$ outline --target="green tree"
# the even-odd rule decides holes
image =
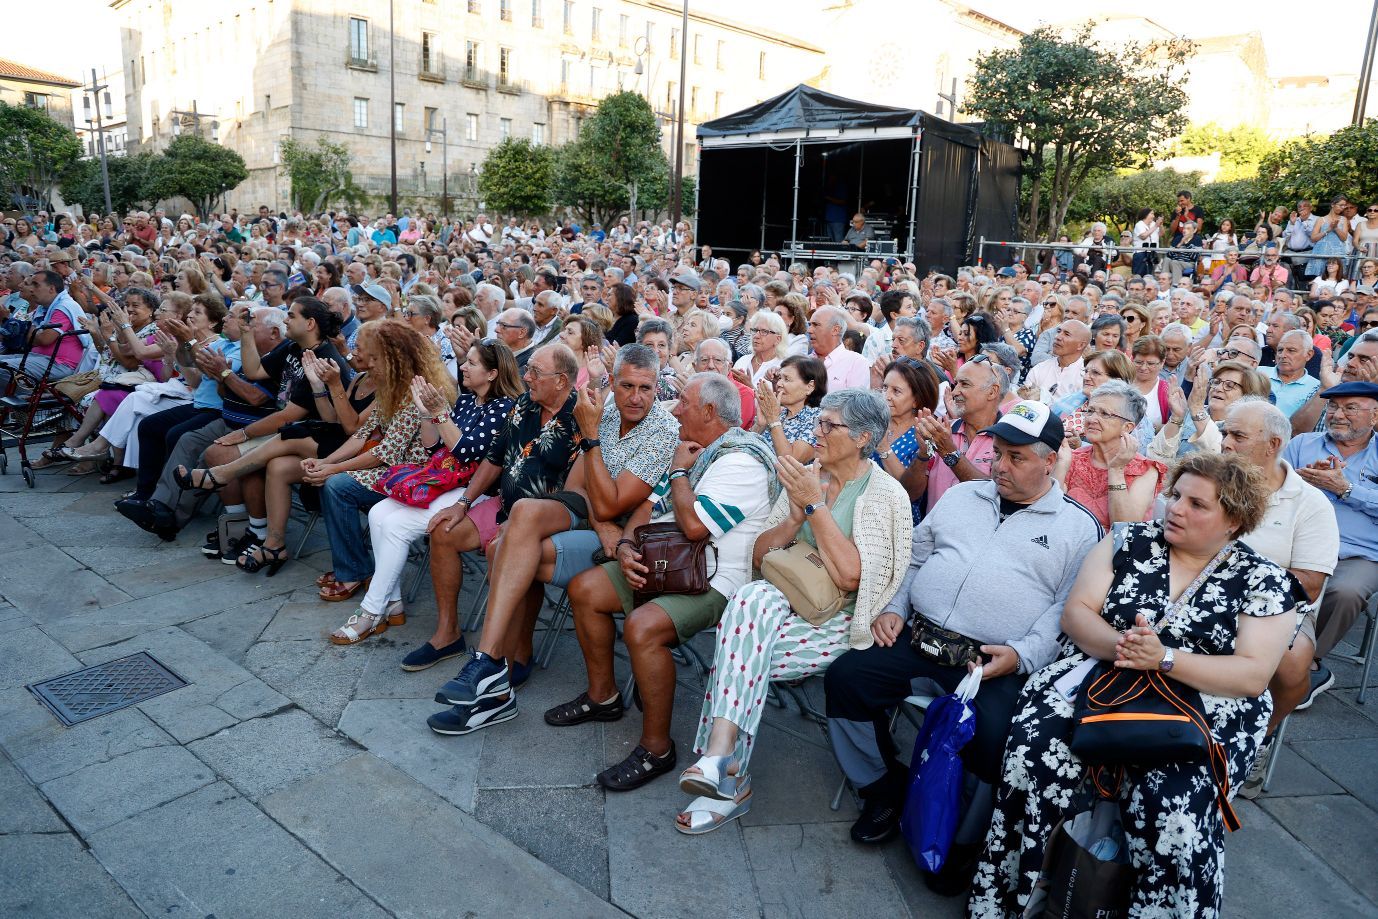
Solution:
[[[358,198],[350,167],[350,155],[347,146],[331,142],[326,136],[318,136],[314,146],[289,137],[282,140],[279,147],[282,163],[286,167],[291,187],[291,196],[294,206],[306,213],[321,213],[332,199],[352,201]]]
[[[1023,140],[1028,146],[1029,196],[1023,204],[1021,222],[1026,238],[1055,233],[1063,222],[1072,198],[1095,171],[1146,165],[1185,125],[1184,67],[1194,45],[1182,40],[1108,47],[1093,39],[1089,24],[1065,39],[1049,26],[1040,27],[1024,36],[1016,48],[992,51],[979,57],[967,88],[966,111]],[[1042,178],[1050,173],[1046,194]]]
[[[191,202],[202,220],[208,215],[219,197],[235,187],[247,177],[244,160],[237,152],[192,134],[182,134],[169,144],[159,161],[150,183],[150,191],[156,200],[182,196]]]
[[[26,106],[13,106],[0,101],[0,188],[5,192],[6,204],[17,203],[29,196],[36,198],[40,207],[48,207],[61,178],[79,161],[81,146],[72,130],[54,119],[44,111]]]
[[[1308,136],[1288,143],[1264,157],[1259,169],[1259,177],[1268,193],[1272,204],[1294,203],[1299,197],[1326,203],[1335,196],[1344,194],[1359,202],[1378,201],[1378,120],[1370,120],[1361,126],[1345,127],[1327,136]]]
[[[161,156],[148,152],[108,158],[108,167],[112,207],[119,214],[141,206],[150,206],[157,198],[149,192],[152,177],[158,167]],[[70,203],[78,203],[88,212],[104,213],[104,196],[99,159],[84,159],[77,162],[64,176],[61,187],[64,199]]]
[[[629,211],[633,183],[637,188],[638,208],[656,209],[654,202],[660,188],[667,188],[668,162],[660,146],[659,131],[652,109],[641,96],[632,92],[622,92],[607,97],[600,103],[593,117],[586,121],[579,138],[562,146],[555,154],[554,198],[558,204],[572,208],[587,224],[600,223],[607,226]]]
[[[1111,235],[1117,238],[1120,231],[1132,230],[1140,210],[1151,206],[1161,216],[1168,214],[1175,205],[1176,191],[1197,189],[1201,176],[1200,172],[1183,173],[1168,169],[1147,169],[1136,171],[1123,171],[1100,175],[1088,183],[1074,199],[1068,213],[1070,219],[1105,222],[1112,230]]]
[[[1202,125],[1191,124],[1174,144],[1171,153],[1182,156],[1207,156],[1219,152],[1221,165],[1216,181],[1230,181],[1256,176],[1261,161],[1279,145],[1264,131],[1256,127],[1242,126],[1227,129],[1213,122]]]
[[[1243,178],[1233,180],[1208,183],[1197,188],[1194,200],[1205,210],[1207,226],[1217,228],[1221,220],[1228,217],[1235,222],[1237,236],[1252,236],[1253,230],[1275,202],[1270,197],[1266,185],[1256,178]]]
[[[485,208],[504,214],[522,216],[539,216],[548,214],[552,211],[555,168],[555,153],[550,147],[531,143],[528,139],[508,137],[490,151],[483,162],[478,179],[478,190]]]

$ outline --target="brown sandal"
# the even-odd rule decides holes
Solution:
[[[350,617],[344,625],[330,634],[329,638],[332,643],[338,645],[351,645],[361,642],[370,637],[386,631],[389,626],[389,620],[386,614],[371,614],[361,611]],[[359,627],[367,619],[371,624]]]
[[[338,602],[350,599],[367,586],[368,578],[352,585],[337,580],[319,590],[319,598],[328,602]]]
[[[333,571],[328,571],[318,577],[315,581],[316,586],[319,588],[324,588],[337,582],[336,581]]]

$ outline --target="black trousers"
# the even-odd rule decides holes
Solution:
[[[889,712],[912,693],[912,682],[928,677],[950,693],[967,673],[965,667],[944,667],[918,655],[911,647],[912,630],[907,624],[891,647],[875,645],[867,650],[846,652],[825,671],[826,710],[830,734],[839,763],[861,793],[902,793],[908,772],[898,759],[898,752],[889,728]],[[1026,676],[1013,674],[984,681],[972,704],[976,714],[975,735],[961,752],[966,769],[992,786],[998,785],[1005,743]]]
[[[138,424],[137,433],[140,453],[135,497],[146,500],[153,494],[168,457],[183,434],[199,429],[221,417],[221,410],[214,408],[197,408],[190,404],[185,404],[143,418]]]

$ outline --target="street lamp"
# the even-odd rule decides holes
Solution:
[[[103,129],[103,118],[113,118],[111,99],[107,84],[100,84],[97,78],[96,69],[92,68],[90,85],[83,87],[83,110],[89,132],[92,119],[93,108],[96,129],[97,145],[100,157],[105,211],[110,215],[113,211],[110,193],[106,144]]]
[[[441,126],[438,130],[432,126],[428,126],[426,130],[425,151],[429,155],[432,151],[432,136],[439,134],[442,149],[442,217],[449,218],[448,185],[448,173],[447,156],[448,152],[447,133],[447,118],[442,118]]]

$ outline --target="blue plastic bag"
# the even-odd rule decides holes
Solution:
[[[958,686],[954,693],[940,697],[929,705],[912,755],[910,784],[900,825],[902,833],[919,867],[934,874],[942,868],[959,824],[964,771],[959,751],[973,738],[975,727],[975,713],[970,703],[979,689],[982,671],[978,666]]]

